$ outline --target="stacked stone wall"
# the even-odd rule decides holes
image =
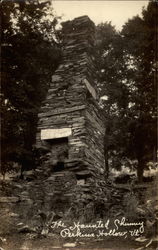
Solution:
[[[41,140],[41,130],[50,129],[71,129],[72,133],[68,138],[68,159],[65,159],[65,166],[69,168],[74,161],[79,163],[74,165],[73,171],[77,171],[86,169],[88,174],[90,173],[94,176],[97,176],[102,179],[105,171],[104,162],[104,151],[103,149],[104,145],[103,141],[104,133],[104,121],[99,107],[97,101],[98,96],[96,82],[94,50],[95,36],[95,24],[86,16],[84,16],[64,23],[63,24],[62,34],[63,38],[63,59],[61,64],[53,76],[46,99],[43,103],[39,117],[37,140],[37,147],[48,144],[46,142]]]

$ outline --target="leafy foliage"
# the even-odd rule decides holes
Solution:
[[[123,156],[123,153],[125,149],[126,141],[126,128],[125,124],[127,123],[126,111],[128,107],[128,97],[129,93],[128,86],[125,85],[124,80],[125,82],[126,67],[123,50],[123,41],[121,36],[110,23],[105,23],[98,25],[97,30],[97,37],[98,63],[99,81],[100,85],[99,86],[101,94],[100,105],[102,106],[104,114],[106,121],[105,127],[106,127],[104,142],[105,160],[106,164],[107,174],[108,176],[109,166],[109,161],[113,160],[112,161],[114,166],[118,168],[120,165],[120,161]]]
[[[157,93],[156,88],[156,49],[157,23],[156,19],[157,7],[157,2],[150,2],[147,8],[142,11],[142,17],[136,16],[129,20],[124,26],[121,33],[117,32],[110,22],[98,25],[98,35],[97,33],[99,55],[100,61],[98,59],[98,69],[100,77],[101,103],[106,119],[105,150],[105,159],[108,173],[109,162],[112,162],[113,167],[118,168],[121,164],[124,157],[128,157],[129,159],[138,161],[137,171],[139,180],[141,180],[146,163],[150,160],[155,159],[156,149],[156,113],[157,109],[156,100]]]
[[[158,6],[156,2],[151,1],[148,6],[146,10],[144,9],[142,13],[143,18],[135,17],[127,22],[124,26],[122,31],[122,35],[124,40],[125,45],[125,50],[132,65],[132,69],[127,68],[130,72],[128,81],[132,83],[132,87],[130,91],[130,98],[132,106],[129,110],[129,116],[131,120],[129,127],[130,137],[130,143],[127,149],[128,155],[137,159],[138,161],[138,176],[141,181],[142,177],[142,173],[147,161],[152,160],[155,158],[157,144],[156,141],[157,134],[156,129],[156,117],[157,107],[156,98],[157,94],[156,81],[156,70],[155,66],[156,60],[156,47],[157,25],[157,21],[156,15]]]
[[[37,113],[41,103],[44,98],[50,82],[52,74],[58,65],[61,56],[60,49],[55,38],[55,26],[57,23],[57,18],[52,15],[49,19],[46,19],[46,14],[51,11],[49,1],[40,3],[37,1],[33,2],[28,0],[24,1],[18,1],[2,1],[1,5],[2,19],[2,95],[2,150],[2,162],[3,170],[5,171],[7,167],[7,163],[11,161],[19,162],[25,168],[27,168],[33,164],[32,159],[32,146],[34,142],[36,131]]]

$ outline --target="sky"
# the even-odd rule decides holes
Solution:
[[[114,1],[106,0],[98,1],[100,0],[94,1],[89,0],[85,1],[79,0],[78,1],[72,0],[52,0],[53,7],[57,15],[60,16],[62,15],[62,21],[68,20],[72,20],[73,18],[78,17],[84,15],[88,15],[90,18],[96,25],[102,22],[111,21],[113,26],[115,26],[117,30],[121,30],[123,24],[128,21],[128,19],[132,18],[133,16],[140,15],[141,17],[142,7],[146,7],[148,3],[148,0],[128,0],[120,1],[118,0]]]

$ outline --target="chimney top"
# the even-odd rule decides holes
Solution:
[[[81,16],[74,19],[70,21],[67,21],[62,23],[63,31],[65,33],[74,31],[75,28],[75,31],[81,31],[86,30],[88,29],[93,30],[95,29],[95,25],[93,21],[86,15],[82,16]]]

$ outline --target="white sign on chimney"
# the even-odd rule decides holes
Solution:
[[[60,129],[42,129],[41,132],[41,140],[45,140],[54,139],[66,137],[70,136],[72,133],[72,132],[71,128],[62,128]]]

